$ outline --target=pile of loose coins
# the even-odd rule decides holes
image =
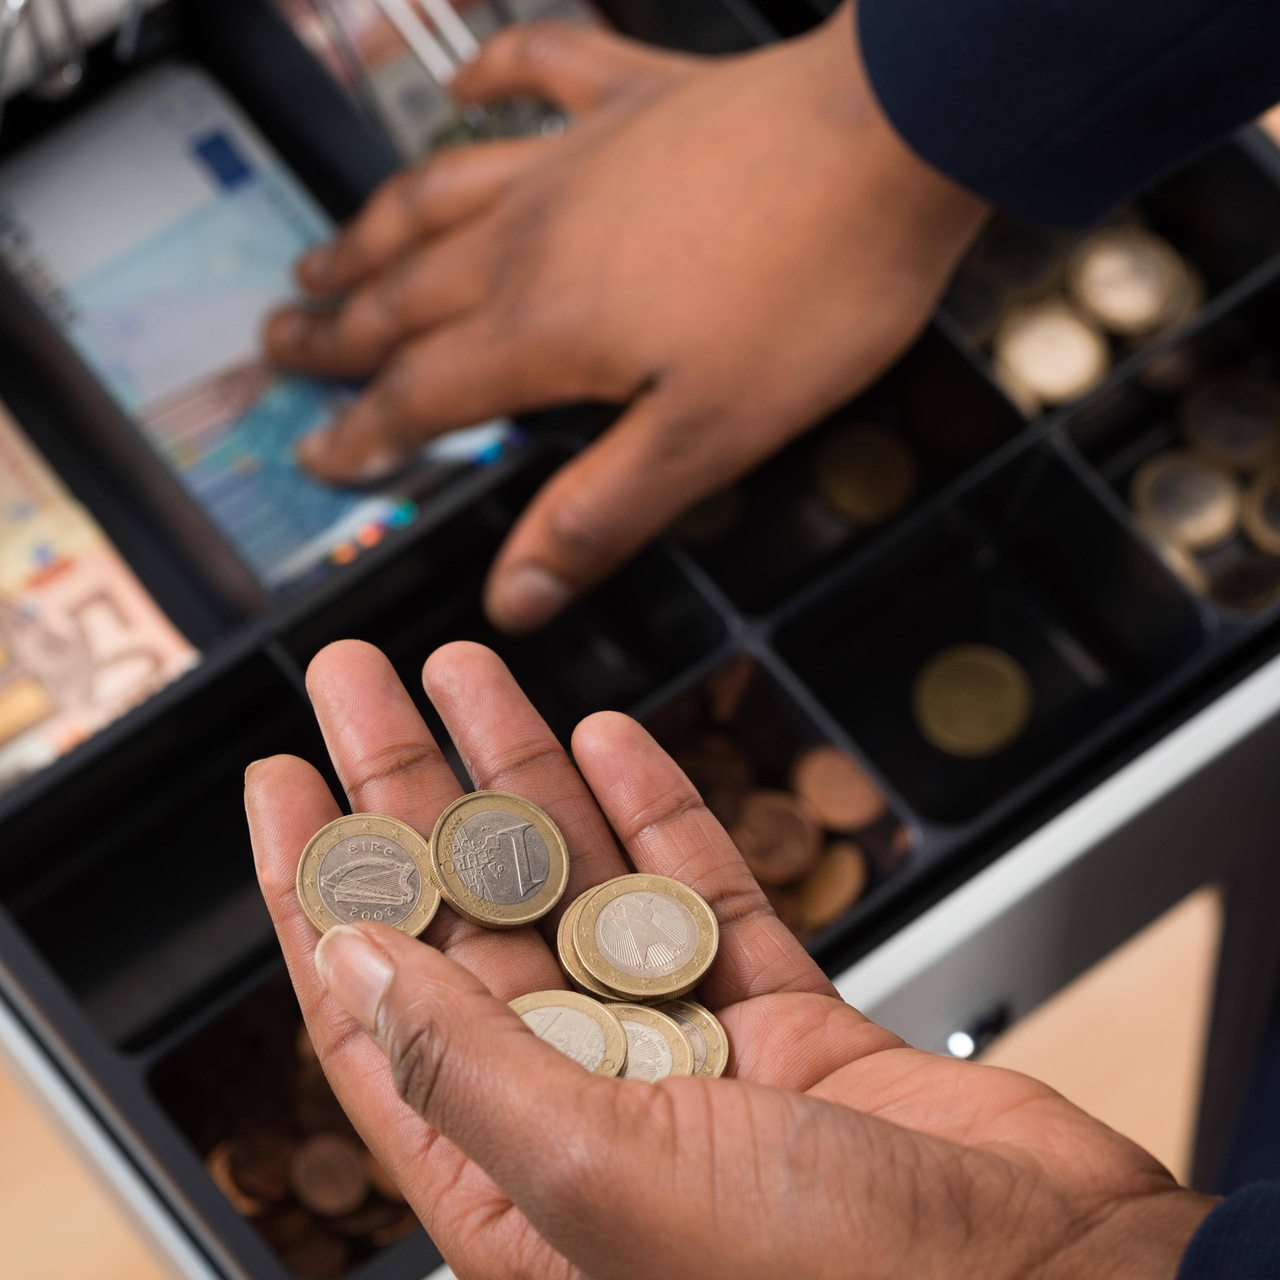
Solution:
[[[1113,360],[1184,325],[1204,301],[1205,286],[1198,272],[1162,237],[1133,221],[1108,225],[1075,241],[1059,232],[1024,226],[997,216],[958,272],[942,307],[992,357],[995,375],[1012,400],[1030,416],[1080,397],[1107,376]]]
[[[209,1175],[237,1212],[249,1219],[291,1272],[308,1280],[336,1280],[365,1257],[413,1232],[419,1223],[395,1183],[357,1137],[328,1086],[305,1029],[300,1027],[296,1039],[297,1056],[289,1089],[293,1105],[269,1123],[241,1124],[207,1151],[204,1162]]]
[[[728,1063],[728,1041],[718,1021],[704,1007],[685,999],[715,959],[719,933],[714,913],[696,893],[677,881],[654,875],[628,875],[601,884],[576,899],[562,916],[558,936],[561,965],[580,992],[546,991],[523,996],[511,1004],[535,1033],[594,1073],[653,1081],[675,1075],[720,1076]],[[326,825],[307,843],[297,871],[297,893],[308,918],[320,932],[353,921],[381,921],[416,937],[427,927],[443,899],[462,917],[485,928],[508,929],[534,923],[558,905],[568,881],[568,851],[562,835],[548,814],[522,797],[483,790],[462,797],[443,811],[428,842],[405,823],[382,815],[353,814]]]
[[[1139,525],[1151,537],[1167,563],[1194,591],[1236,611],[1257,612],[1280,603],[1280,383],[1252,371],[1217,372],[1199,381],[1176,405],[1179,446],[1152,455],[1135,470],[1129,485],[1129,500]]]
[[[912,712],[919,731],[932,746],[951,756],[973,759],[988,757],[1009,748],[1026,731],[1034,709],[1033,685],[1026,671],[1014,657],[992,645],[971,643],[952,646],[934,655],[917,674],[911,693]]]

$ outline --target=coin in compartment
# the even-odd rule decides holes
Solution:
[[[237,1212],[243,1217],[255,1217],[263,1213],[268,1207],[264,1200],[249,1193],[234,1176],[233,1167],[235,1143],[229,1139],[215,1144],[206,1154],[204,1160],[205,1167],[211,1179]]]
[[[732,485],[711,494],[684,512],[673,526],[673,533],[681,542],[694,547],[706,547],[719,542],[731,535],[743,522],[747,507],[746,495],[740,486]]]
[[[705,1078],[720,1078],[727,1068],[729,1050],[728,1038],[723,1026],[715,1016],[703,1006],[693,1001],[673,1000],[657,1006],[658,1010],[672,1019],[679,1025],[689,1043],[694,1055],[693,1074]]]
[[[619,995],[633,1000],[654,1001],[682,996],[698,984],[715,958],[719,941],[719,924],[707,903],[687,885],[668,877],[633,873],[610,880],[593,891],[582,906],[574,930],[574,943],[583,964],[596,980]]]
[[[618,1076],[625,1069],[627,1053],[627,1036],[618,1018],[600,1001],[578,993],[563,991],[546,991],[527,994],[511,1001],[510,1006],[538,1037],[594,1074],[610,1077]]]
[[[762,884],[780,886],[794,883],[814,868],[821,854],[822,838],[822,820],[803,796],[780,790],[761,789],[752,792],[744,798],[736,821],[732,824],[729,833],[755,878]]]
[[[1243,519],[1245,530],[1249,537],[1259,549],[1272,555],[1280,556],[1280,472],[1274,471],[1257,480],[1246,495]]]
[[[884,524],[909,504],[919,486],[919,467],[914,451],[898,433],[880,425],[869,423],[848,423],[832,427],[821,436],[813,453],[812,472],[815,489],[824,504],[849,524],[862,528],[871,528]]]
[[[1227,470],[1207,457],[1185,450],[1171,450],[1149,457],[1135,472],[1130,485],[1130,501],[1140,521],[1163,539],[1185,549],[1197,550],[1219,545],[1232,536],[1239,527],[1242,513],[1242,498],[1238,484]]]
[[[979,759],[1006,749],[1023,734],[1031,718],[1034,690],[1025,669],[1011,655],[987,644],[962,644],[946,649],[929,660],[917,676],[910,696],[918,729],[931,744],[950,755]]]
[[[1185,302],[1192,292],[1188,269],[1181,256],[1165,239],[1137,226],[1107,226],[1085,237],[1072,254],[1066,269],[1067,290],[1074,303],[1089,320],[1112,333],[1126,337],[1138,337],[1167,328],[1174,320],[1185,314]]]
[[[801,927],[807,933],[817,932],[841,918],[861,897],[868,881],[868,864],[865,852],[856,841],[841,838],[830,843],[815,868],[794,890],[795,904]]]
[[[365,1170],[362,1149],[355,1141],[333,1134],[318,1134],[301,1143],[293,1152],[289,1167],[290,1183],[297,1201],[305,1208],[324,1218],[340,1218],[355,1212],[369,1196],[370,1186]]]
[[[887,809],[884,797],[862,768],[842,750],[832,744],[821,744],[803,751],[795,758],[791,770],[792,789],[807,802],[827,828],[837,831],[850,831],[869,825],[879,819]]]
[[[1193,592],[1198,595],[1207,595],[1210,589],[1208,576],[1195,555],[1189,551],[1169,541],[1160,528],[1153,526],[1139,517],[1136,522],[1150,540],[1165,566]]]
[[[311,924],[322,933],[340,924],[363,920],[384,922],[414,937],[427,927],[439,906],[440,894],[432,879],[429,845],[409,825],[384,815],[357,813],[334,820],[311,837],[299,862],[296,880],[297,896]]]
[[[686,742],[675,754],[675,759],[716,817],[722,822],[734,822],[755,779],[755,769],[750,758],[735,739],[727,733],[713,730],[701,733]]]
[[[1280,384],[1263,376],[1247,372],[1231,372],[1213,376],[1201,382],[1180,401],[1178,412],[1181,429],[1188,442],[1206,455],[1225,466],[1244,471],[1258,471],[1280,458]]]
[[[693,1046],[678,1023],[674,1019],[654,1008],[624,1002],[610,1005],[610,1012],[621,1022],[627,1037],[627,1061],[622,1076],[627,1079],[638,1079],[652,1082],[671,1077],[685,1077],[693,1075],[695,1062]]]
[[[1103,380],[1110,366],[1109,346],[1101,333],[1063,301],[1051,300],[1024,306],[1005,315],[994,340],[993,352],[997,367],[1007,369],[1012,387],[1046,405],[1058,405],[1079,397]]]
[[[549,913],[561,899],[568,881],[569,865],[567,846],[556,824],[542,809],[521,797],[494,791],[479,791],[463,796],[447,807],[437,821],[430,844],[431,866],[444,898],[463,917],[486,928],[512,928],[532,923]]]

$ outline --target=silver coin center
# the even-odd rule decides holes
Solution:
[[[673,1056],[669,1043],[660,1033],[644,1024],[621,1018],[628,1042],[628,1055],[623,1078],[638,1079],[652,1082],[670,1077],[674,1064]]]
[[[564,1007],[550,1006],[528,1011],[520,1016],[537,1036],[590,1071],[595,1072],[604,1060],[607,1050],[605,1034],[596,1021],[581,1011]]]
[[[705,1066],[710,1051],[705,1035],[698,1025],[678,1012],[670,1011],[667,1015],[676,1021],[691,1046],[694,1056],[694,1071],[696,1075]]]
[[[338,919],[382,921],[393,925],[404,921],[418,904],[422,890],[422,882],[416,861],[396,840],[376,835],[363,835],[342,840],[325,854],[318,869],[317,884],[320,897],[326,908]]]
[[[640,891],[621,895],[601,909],[595,925],[595,939],[600,952],[608,962],[621,971],[635,977],[661,977],[671,975],[694,959],[698,940],[697,924],[691,913],[678,901],[658,893]]]
[[[536,828],[516,815],[500,810],[488,810],[472,816],[459,823],[450,840],[451,871],[474,896],[495,905],[514,906],[529,901],[546,882],[550,873],[550,855],[546,842]]]

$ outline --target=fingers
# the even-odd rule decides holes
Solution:
[[[538,98],[576,115],[585,114],[631,84],[693,64],[695,59],[659,51],[602,31],[565,23],[547,22],[510,26],[486,42],[476,59],[458,71],[450,90],[462,102],[490,103],[521,96]]]
[[[577,769],[537,711],[524,696],[499,656],[479,644],[457,641],[438,650],[425,662],[423,684],[458,748],[470,777],[478,788],[506,791],[525,797],[549,813],[564,835],[570,851],[570,880],[562,903],[564,907],[585,889],[628,871],[611,831]]]
[[[315,247],[300,259],[296,269],[299,283],[312,294],[330,294],[350,288],[401,256],[410,246],[473,217],[488,207],[516,176],[552,145],[552,139],[533,138],[497,141],[466,148],[442,150],[416,166],[398,172],[379,188],[352,222],[328,244]]]
[[[307,686],[327,748],[354,811],[382,812],[407,823],[428,838],[442,810],[463,791],[387,658],[373,646],[357,641],[342,641],[323,649],[308,666]],[[562,985],[558,967],[534,930],[514,930],[499,938],[442,907],[425,937],[475,971],[495,992],[508,999],[525,991]],[[532,711],[514,683],[502,684],[493,667],[475,672],[471,693],[477,702],[495,703],[499,717]]]
[[[565,466],[538,492],[498,555],[486,585],[485,606],[490,619],[501,629],[518,634],[545,624],[576,597],[620,566],[682,511],[727,478],[728,444],[672,405],[673,397],[661,388],[645,395],[587,451]]]
[[[335,483],[374,481],[404,465],[426,441],[441,433],[503,416],[545,406],[554,395],[546,381],[545,365],[534,369],[516,348],[512,334],[498,336],[490,322],[477,316],[440,328],[404,344],[354,404],[328,427],[305,437],[297,448],[297,460],[312,476]]]
[[[835,995],[831,982],[775,914],[725,831],[711,814],[686,776],[637,722],[618,713],[602,712],[585,719],[575,732],[572,745],[576,763],[637,869],[671,877],[691,887],[710,904],[721,926],[718,957],[700,987],[703,998],[714,1009],[751,998],[785,992]]]

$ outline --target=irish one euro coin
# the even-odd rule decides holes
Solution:
[[[371,920],[388,924],[411,936],[418,936],[430,922],[439,906],[441,896],[431,877],[429,846],[414,829],[390,817],[373,814],[353,814],[328,823],[309,840],[298,866],[296,885],[299,900],[311,924],[322,933],[340,924]]]
[[[627,1057],[627,1036],[621,1022],[608,1007],[591,997],[568,991],[543,991],[522,996],[510,1002],[510,1006],[538,1037],[594,1074],[610,1077],[618,1076],[625,1069]]]
[[[446,900],[463,917],[486,928],[513,928],[539,920],[556,906],[567,886],[569,865],[567,847],[560,831],[545,812],[520,796],[482,790],[463,797],[448,807],[438,819],[431,841],[431,858],[436,880]]]
[[[594,979],[623,998],[650,1002],[678,997],[693,989],[708,970],[718,949],[719,931],[715,915],[701,897],[679,881],[655,875],[631,874],[608,881],[593,892],[580,908],[573,933],[579,959]]]

